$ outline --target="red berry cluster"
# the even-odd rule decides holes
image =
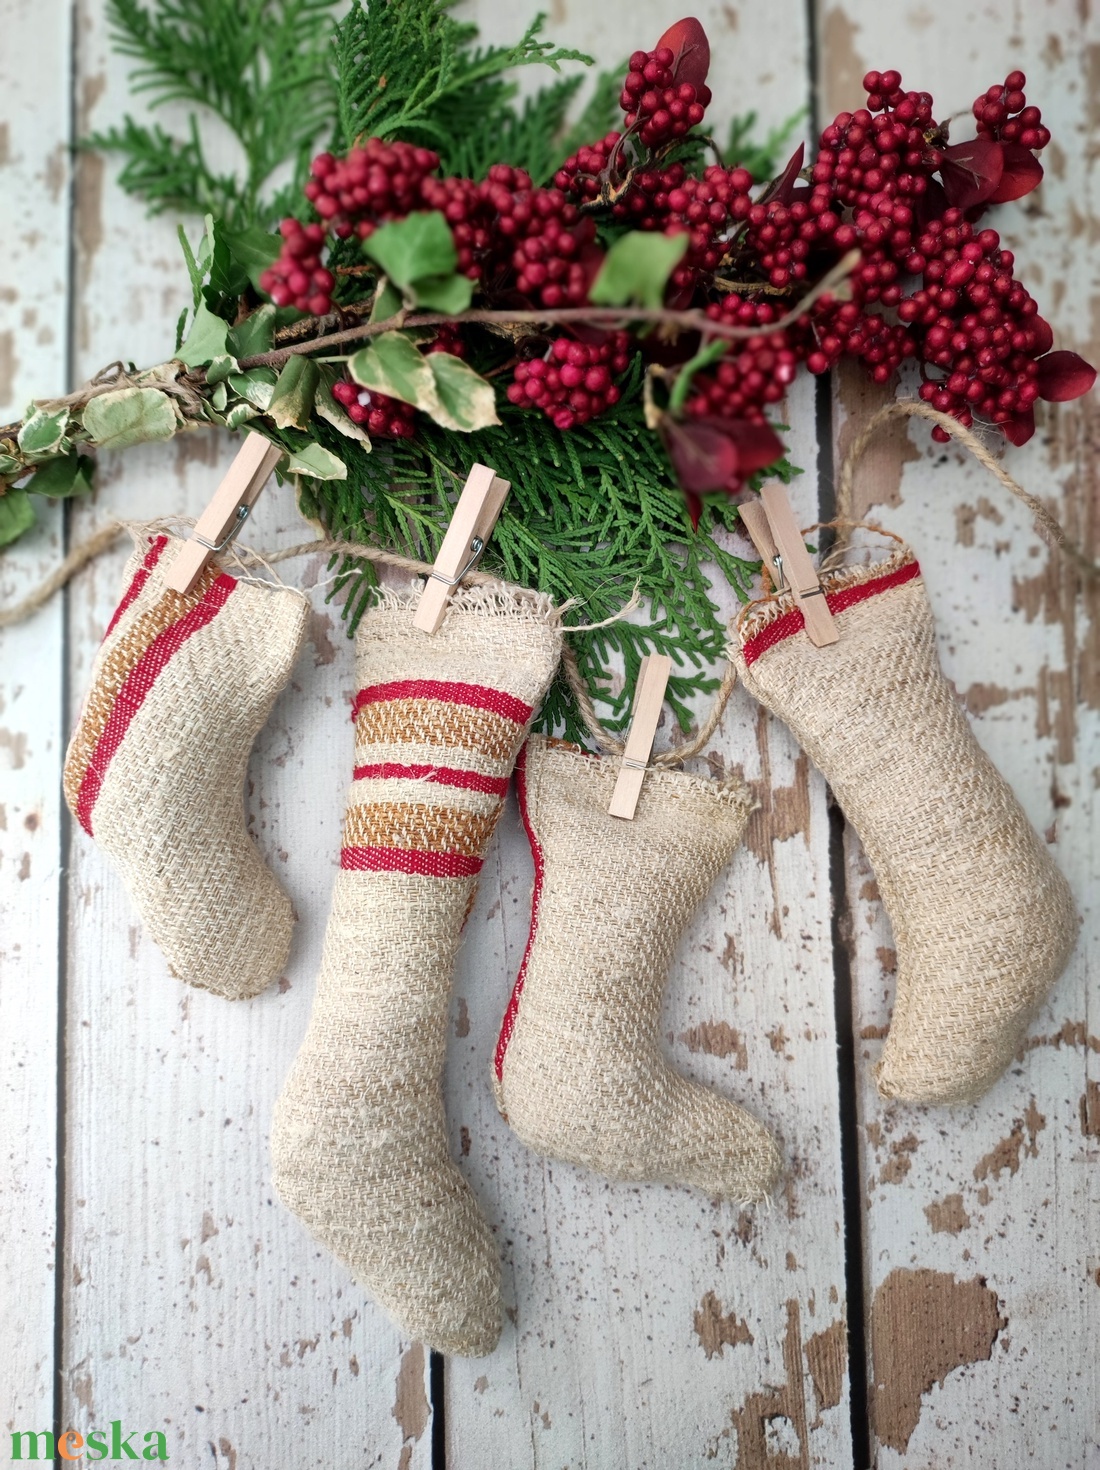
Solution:
[[[800,355],[791,344],[788,333],[779,331],[746,339],[720,360],[713,375],[698,373],[692,381],[692,393],[686,404],[686,411],[690,417],[709,417],[765,423],[764,407],[781,401],[795,377]]]
[[[652,151],[683,135],[701,122],[711,99],[710,89],[704,84],[697,88],[688,81],[676,85],[673,68],[676,57],[671,47],[662,45],[650,52],[638,50],[632,54],[620,98],[628,130],[637,127],[641,143]]]
[[[940,163],[939,153],[925,139],[936,131],[932,118],[932,97],[927,93],[903,92],[898,71],[868,72],[863,84],[868,93],[868,106],[853,113],[841,112],[821,135],[819,152],[811,173],[814,183],[826,185],[839,204],[868,208],[881,193],[890,198],[916,199],[927,191],[929,175]]]
[[[416,409],[410,404],[364,388],[346,378],[333,385],[332,394],[345,408],[352,421],[364,427],[372,437],[412,438],[415,432],[414,423]]]
[[[1026,289],[1012,277],[1013,255],[1001,249],[998,233],[988,229],[976,232],[958,210],[948,210],[941,220],[930,221],[916,245],[925,262],[923,288],[901,304],[899,315],[922,331],[922,354],[925,361],[943,370],[945,378],[923,382],[920,397],[969,426],[975,414],[988,421],[1011,426],[1028,414],[1039,395],[1037,358],[1049,350],[1053,334]],[[944,441],[948,436],[940,429],[935,436]]]
[[[304,188],[304,193],[338,238],[347,238],[353,232],[366,239],[381,220],[403,217],[419,206],[421,184],[440,163],[437,153],[401,142],[387,143],[372,137],[364,145],[353,147],[344,159],[335,159],[331,153],[323,153],[314,159],[311,176]]]
[[[584,423],[619,401],[620,391],[612,378],[625,372],[629,364],[629,336],[621,331],[607,335],[600,343],[586,343],[563,337],[555,339],[545,357],[517,363],[512,382],[506,390],[509,401],[518,406],[541,408],[559,430],[567,430]]]
[[[326,152],[315,159],[306,191],[320,222],[283,221],[281,256],[260,279],[274,301],[320,316],[331,309],[334,280],[324,253],[333,240],[368,237],[380,224],[419,210],[439,210],[453,233],[458,270],[476,283],[480,304],[552,310],[585,306],[603,257],[596,221],[688,238],[688,248],[671,275],[664,301],[671,308],[702,307],[711,320],[752,330],[690,384],[682,425],[694,434],[693,493],[706,489],[698,448],[725,428],[753,435],[753,455],[764,453],[766,411],[784,397],[801,363],[819,375],[846,357],[858,359],[875,382],[886,382],[908,358],[921,363],[922,398],[968,425],[975,418],[1001,425],[1015,443],[1032,432],[1035,399],[1073,397],[1091,384],[1091,370],[1071,353],[1049,355],[1053,337],[995,233],[976,223],[988,205],[1026,195],[1043,175],[1034,155],[1051,140],[1038,108],[1027,105],[1024,73],[1014,72],[973,104],[978,138],[951,146],[928,93],[906,90],[896,69],[866,74],[866,106],[839,114],[824,130],[808,170],[802,148],[755,201],[753,179],[745,168],[669,161],[673,146],[701,122],[711,95],[706,83],[710,49],[700,23],[686,18],[671,27],[652,50],[633,53],[620,93],[626,126],[574,151],[545,188],[508,163],[493,164],[484,180],[440,176],[435,152],[406,143],[367,139],[339,160]],[[619,401],[617,382],[640,344],[626,334],[569,327],[538,357],[526,357],[522,343],[506,392],[510,404],[543,412],[563,432],[587,421]],[[345,381],[333,391],[371,435],[412,435],[414,410]],[[794,325],[775,326],[828,271],[853,250],[859,252],[842,299],[822,297]],[[467,327],[445,327],[423,351],[467,354]],[[737,482],[722,451],[724,489]],[[663,363],[676,344],[656,343]],[[744,463],[746,439],[731,457]]]
[[[1051,134],[1041,121],[1040,108],[1027,105],[1024,90],[1026,79],[1024,72],[1014,71],[1005,80],[1003,86],[992,86],[974,102],[973,111],[979,136],[1005,142],[1011,142],[1033,151],[1040,151],[1050,142]]]
[[[321,264],[320,254],[325,242],[325,228],[317,224],[303,225],[295,219],[284,219],[279,227],[284,242],[280,256],[261,276],[261,285],[278,307],[292,306],[301,311],[316,315],[325,315],[330,308],[334,277]]]

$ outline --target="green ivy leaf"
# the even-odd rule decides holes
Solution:
[[[269,416],[278,427],[306,429],[309,423],[320,375],[317,364],[301,353],[289,357],[278,376],[267,410]]]
[[[248,402],[238,400],[228,410],[225,415],[226,426],[231,429],[237,429],[244,423],[259,416],[259,411]]]
[[[32,407],[18,433],[18,445],[26,455],[47,455],[57,450],[65,434],[69,416],[67,407],[50,412]]]
[[[597,305],[617,306],[635,304],[650,308],[658,308],[662,305],[664,293],[670,274],[686,252],[691,239],[686,232],[671,236],[653,232],[632,231],[620,237],[610,248],[590,292],[590,300]]]
[[[83,411],[83,425],[93,442],[106,449],[122,449],[138,443],[170,439],[176,431],[178,422],[172,404],[166,395],[152,388],[128,388],[101,395],[90,400]]]
[[[453,237],[446,220],[440,211],[411,213],[404,219],[382,225],[363,242],[363,252],[380,265],[389,279],[403,291],[422,278],[448,276],[455,272],[457,260]]]
[[[224,238],[231,258],[243,270],[254,287],[260,290],[259,277],[274,261],[280,254],[281,240],[277,234],[273,234],[258,225],[238,230],[224,230]]]
[[[401,294],[387,277],[383,277],[379,283],[370,315],[369,321],[372,323],[389,321],[400,312],[404,304]]]
[[[87,455],[73,453],[58,457],[43,464],[36,472],[28,488],[35,493],[52,498],[67,498],[89,493],[93,487],[94,461]]]
[[[232,373],[239,371],[239,364],[234,356],[227,354],[223,354],[213,359],[207,368],[206,377],[208,384],[220,384]]]
[[[182,346],[176,355],[185,365],[193,368],[203,366],[227,352],[229,327],[227,322],[210,310],[204,301],[199,301],[190,329]]]
[[[273,369],[265,367],[256,367],[244,373],[231,374],[228,380],[230,388],[238,395],[260,411],[266,411],[270,404],[277,376]]]
[[[470,432],[499,424],[495,403],[495,394],[492,384],[480,376],[464,361],[448,353],[430,353],[425,359],[435,379],[437,390],[446,418],[436,412],[431,415],[444,427]]]
[[[10,488],[0,498],[0,546],[9,545],[33,526],[35,522],[35,512],[27,491],[23,489]]]
[[[272,348],[275,325],[276,308],[269,303],[258,308],[229,330],[228,343],[230,350],[238,359],[266,352]]]
[[[342,460],[318,443],[314,442],[308,444],[298,451],[287,451],[287,456],[280,466],[283,473],[295,473],[322,480],[342,480],[347,478],[347,466]]]
[[[455,274],[450,276],[418,280],[411,290],[417,305],[454,316],[469,309],[473,293],[473,282],[465,275]]]
[[[220,381],[215,385],[209,401],[213,408],[220,413],[224,413],[228,403],[228,390],[226,382]]]
[[[441,409],[435,378],[425,358],[405,334],[397,331],[389,331],[378,336],[372,343],[355,354],[349,361],[349,370],[354,380],[366,388],[401,400],[432,414]]]

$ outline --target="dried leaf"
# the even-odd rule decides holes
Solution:
[[[139,443],[171,439],[176,432],[178,421],[170,400],[166,395],[152,388],[127,388],[98,396],[90,400],[83,410],[83,425],[93,442],[106,449],[123,449]]]

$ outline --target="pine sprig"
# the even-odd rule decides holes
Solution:
[[[153,108],[177,101],[191,106],[188,138],[176,139],[158,125],[146,126],[127,116],[122,127],[89,138],[89,145],[121,154],[126,161],[119,179],[125,189],[146,199],[155,213],[169,208],[202,214],[210,211],[233,226],[273,223],[282,199],[264,195],[274,172],[289,162],[296,173],[290,186],[297,194],[314,144],[331,131],[336,111],[336,90],[330,47],[335,0],[161,0],[150,12],[136,0],[109,0],[108,15],[114,48],[137,63],[130,77],[134,93],[147,93]],[[202,113],[216,115],[230,130],[243,152],[244,168],[240,177],[216,174],[207,161],[199,124]]]
[[[624,727],[642,656],[651,652],[670,653],[676,661],[667,699],[684,728],[691,722],[690,698],[715,686],[710,671],[722,658],[726,631],[712,601],[708,564],[717,565],[740,597],[745,597],[757,564],[737,558],[716,540],[716,531],[737,525],[737,507],[717,496],[693,533],[658,439],[644,424],[640,373],[636,367],[612,424],[594,420],[563,436],[542,416],[502,405],[502,426],[459,437],[424,421],[415,441],[378,445],[370,455],[349,454],[347,441],[325,426],[317,437],[346,460],[349,479],[304,492],[302,510],[324,520],[334,534],[384,546],[429,562],[435,559],[465,474],[476,460],[489,464],[513,486],[482,566],[510,581],[548,593],[557,603],[578,599],[571,623],[599,622],[621,610],[638,587],[646,613],[573,638],[580,667],[610,729]],[[583,730],[566,684],[554,688],[544,708],[541,726],[580,740]],[[347,590],[345,609],[352,628],[365,607],[374,576],[370,567],[348,565],[336,591]]]
[[[440,156],[445,171],[454,169],[453,155],[461,156],[465,137],[482,129],[486,116],[499,115],[516,94],[517,85],[505,74],[521,66],[540,64],[558,70],[564,60],[591,64],[591,57],[538,39],[545,16],[538,14],[515,46],[475,48],[476,26],[458,22],[434,0],[374,0],[368,5],[356,4],[336,29],[334,48],[339,85],[338,104],[340,129],[345,147],[362,135],[403,139],[433,148]]]

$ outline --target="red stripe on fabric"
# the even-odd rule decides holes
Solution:
[[[212,621],[238,585],[234,578],[224,574],[214,581],[202,598],[179,619],[158,634],[129,673],[118,695],[81,784],[77,807],[77,818],[89,837],[93,835],[91,821],[92,813],[108,768],[129,727],[164,668],[189,638]]]
[[[526,760],[527,750],[526,744],[519,756],[515,767],[518,799],[522,822],[530,845],[534,864],[534,885],[530,929],[520,969],[505,1012],[494,1055],[494,1069],[498,1082],[502,1082],[505,1056],[516,1025],[520,1001],[536,936],[545,874],[545,859],[543,850],[533,826],[528,805]]]
[[[508,777],[494,777],[471,771],[438,766],[387,762],[357,766],[353,773],[353,780],[378,779],[401,779],[422,780],[447,786],[471,790],[484,794],[502,797],[506,795],[508,786]]]
[[[908,582],[920,575],[919,563],[912,561],[884,576],[846,587],[827,595],[827,605],[834,615],[871,597]],[[805,628],[802,610],[796,606],[748,640],[742,651],[746,665],[751,665],[769,649]]]
[[[387,871],[442,878],[460,878],[475,877],[481,870],[484,860],[463,854],[386,848],[369,846],[344,848],[340,851],[342,870],[378,872]]]
[[[484,709],[504,717],[521,726],[526,725],[533,715],[533,708],[522,701],[503,691],[472,684],[424,679],[414,679],[367,687],[359,691],[354,702],[352,718],[356,717],[360,709],[369,704],[406,699],[432,699]]]
[[[144,559],[142,566],[137,570],[110,621],[104,634],[104,640],[109,636],[121,618],[138,597],[168,543],[169,538],[164,534],[152,540],[150,550]]]

